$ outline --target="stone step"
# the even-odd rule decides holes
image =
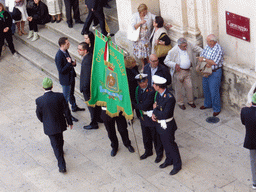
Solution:
[[[42,38],[54,47],[55,50],[58,50],[59,48],[58,41],[60,37],[64,37],[62,36],[64,35],[57,32],[54,30],[49,30],[48,26],[46,29],[45,27],[41,29],[40,29],[39,33],[41,39]],[[80,64],[82,60],[81,55],[80,57],[77,50],[77,46],[79,42],[74,41],[71,37],[70,39],[69,37],[70,47],[68,50],[72,58],[77,60]],[[80,42],[82,42],[81,40]]]
[[[54,41],[52,36],[55,36],[55,34],[50,32],[49,30],[41,28],[40,30],[39,28],[39,34],[40,38],[36,41],[32,42],[31,39],[27,39],[26,36],[19,36],[15,35],[19,40],[36,52],[37,52],[43,56],[44,57],[50,60],[50,61],[49,65],[54,64],[55,66],[55,56],[59,48],[59,46],[52,41]],[[74,55],[74,47],[77,47],[77,45],[71,45],[72,49],[70,47],[70,54],[72,58],[77,60],[77,64],[76,71],[79,75],[80,74],[81,68],[81,58],[79,58],[78,54]],[[56,36],[55,38],[58,39],[60,38]],[[49,35],[52,37],[47,37],[47,35]],[[16,50],[19,52],[19,49]]]
[[[28,60],[47,74],[53,78],[58,79],[58,73],[57,68],[55,62],[55,56],[59,48],[58,39],[63,36],[68,37],[70,44],[69,52],[72,58],[77,60],[77,65],[75,69],[77,74],[76,83],[76,93],[82,97],[82,95],[79,90],[80,80],[81,62],[81,58],[77,51],[77,47],[79,43],[84,41],[84,38],[81,34],[83,24],[74,24],[73,28],[68,28],[67,23],[63,21],[59,23],[48,23],[44,26],[39,26],[39,35],[40,37],[37,41],[33,42],[25,36],[18,36],[16,33],[14,37],[15,48],[17,52]],[[115,0],[113,0],[109,4],[113,8],[109,9],[104,8],[104,11],[106,18],[107,23],[110,29],[110,33],[115,33],[119,30],[117,16],[117,12],[115,2]],[[87,14],[81,15],[81,20],[85,21]],[[28,32],[28,25],[25,26]],[[100,30],[99,25],[96,29]],[[111,39],[115,42],[114,38]],[[93,30],[90,28],[91,32]]]
[[[24,46],[24,43],[21,38],[17,38],[15,35],[13,39],[15,46],[15,48],[19,53],[21,55],[28,60],[34,65],[45,73],[52,78],[53,78],[58,81],[59,79],[58,71],[55,62],[51,59],[53,58],[46,57],[41,53],[37,51],[35,51],[33,47],[29,46]],[[78,97],[83,97],[83,96],[80,92],[80,87],[79,89],[80,81],[80,77],[77,71],[77,76],[76,81],[75,92],[80,96]]]

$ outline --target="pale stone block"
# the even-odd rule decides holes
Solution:
[[[225,144],[226,140],[213,133],[212,133],[206,129],[202,127],[199,127],[199,128],[191,130],[188,131],[189,134],[193,136],[197,139],[201,140],[202,142],[216,147],[221,146],[223,146]],[[212,127],[214,127],[213,125]],[[209,129],[209,126],[208,127]]]
[[[1,184],[0,191],[29,191],[27,190],[37,191],[37,189],[27,178],[23,176],[21,171],[14,167],[12,165],[8,160],[3,160],[1,157],[0,162],[1,162],[0,166],[1,170],[4,174],[1,174],[0,177],[0,182]]]
[[[223,187],[222,189],[225,191],[230,192],[228,191],[232,192],[230,191],[235,192],[240,192],[245,191],[243,192],[248,191],[253,191],[251,188],[251,184],[249,185],[244,185],[246,184],[239,182],[241,181],[237,181],[233,182],[229,184],[228,185]]]
[[[61,189],[62,189],[62,183],[57,182],[52,178],[50,173],[43,168],[42,167],[38,167],[36,168],[31,170],[24,173],[24,176],[32,183],[37,187],[39,191],[46,191],[44,192],[51,191],[57,191]]]
[[[178,181],[177,180],[177,175],[173,176],[170,176],[168,173],[162,172],[159,173],[149,178],[148,177],[148,181],[154,183],[154,184],[159,190],[160,191],[167,191],[184,192],[191,192],[193,191],[186,186]]]
[[[214,184],[210,181],[199,175],[195,174],[191,172],[187,169],[181,169],[183,170],[178,173],[180,174],[177,174],[176,179],[178,181],[194,191],[207,191],[206,189],[213,187],[214,187]]]
[[[212,129],[212,132],[216,133],[216,134],[232,143],[236,145],[240,145],[242,144],[244,139],[244,135],[233,129],[225,125],[219,125],[221,126],[216,126],[216,127]]]
[[[189,169],[189,171],[202,177],[210,181],[216,185],[218,187],[222,187],[236,180],[236,179],[233,175],[228,173],[227,170],[216,166],[214,166],[211,164],[198,157],[197,157],[189,162],[182,168],[185,169]]]
[[[245,129],[244,125],[242,125],[240,118],[241,117],[237,117],[236,115],[234,116],[232,116],[232,120],[229,121],[224,124],[232,128],[233,129],[234,129],[239,132],[243,134],[245,133]]]

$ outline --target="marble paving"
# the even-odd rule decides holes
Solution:
[[[100,124],[99,130],[82,130],[83,126],[89,123],[89,111],[73,113],[79,120],[74,126],[73,130],[67,130],[64,134],[65,143],[64,147],[67,170],[66,174],[59,173],[56,160],[48,138],[43,132],[42,124],[37,118],[35,112],[35,99],[44,93],[41,83],[46,74],[21,57],[17,59],[12,57],[7,49],[0,61],[0,151],[0,191],[7,192],[13,191],[21,192],[25,191],[40,192],[141,192],[156,192],[160,191],[173,192],[198,192],[202,191],[213,192],[251,192],[251,176],[248,150],[243,148],[244,128],[240,122],[239,115],[223,109],[219,116],[220,122],[216,124],[208,124],[205,119],[212,114],[212,109],[202,111],[198,108],[203,104],[203,98],[195,101],[197,108],[193,109],[188,106],[184,112],[176,106],[175,117],[178,127],[176,134],[176,140],[179,146],[183,163],[183,168],[176,176],[169,176],[172,166],[160,170],[159,164],[154,163],[155,154],[145,160],[139,160],[138,150],[135,143],[136,136],[140,153],[144,153],[140,124],[136,117],[133,129],[129,126],[129,135],[136,152],[131,153],[123,146],[119,136],[120,146],[116,157],[110,157],[111,146],[104,125]],[[59,82],[54,81],[53,91],[62,92]],[[78,105],[87,108],[82,98],[76,97]]]

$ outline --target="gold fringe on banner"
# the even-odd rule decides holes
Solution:
[[[106,114],[111,117],[111,118],[116,117],[119,115],[120,111],[122,111],[122,114],[126,119],[131,120],[133,119],[133,113],[132,115],[128,115],[124,112],[124,108],[119,106],[117,106],[117,111],[116,113],[112,113],[107,110],[106,109]],[[107,107],[107,102],[103,101],[98,101],[93,105],[89,105],[87,101],[85,102],[88,106],[92,107],[99,106],[103,107]]]

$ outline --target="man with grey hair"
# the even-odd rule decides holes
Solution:
[[[186,108],[184,104],[184,101],[182,91],[182,87],[184,87],[186,92],[188,103],[192,108],[196,108],[196,105],[194,104],[193,95],[193,90],[191,76],[191,67],[196,65],[197,59],[196,61],[195,53],[200,53],[202,50],[202,48],[198,46],[194,45],[186,40],[185,38],[179,38],[176,45],[169,51],[164,61],[164,64],[176,71],[175,72],[174,75],[176,81],[175,82],[175,90],[177,103],[179,107],[183,110],[187,109]]]
[[[211,34],[207,36],[207,45],[202,52],[198,60],[201,62],[203,61],[207,63],[207,67],[212,69],[212,73],[211,75],[207,77],[203,77],[203,81],[202,81],[205,100],[204,101],[204,105],[199,108],[202,110],[213,107],[213,116],[218,116],[221,111],[220,90],[222,73],[223,59],[223,50],[221,46],[217,43],[217,39],[215,35]]]

